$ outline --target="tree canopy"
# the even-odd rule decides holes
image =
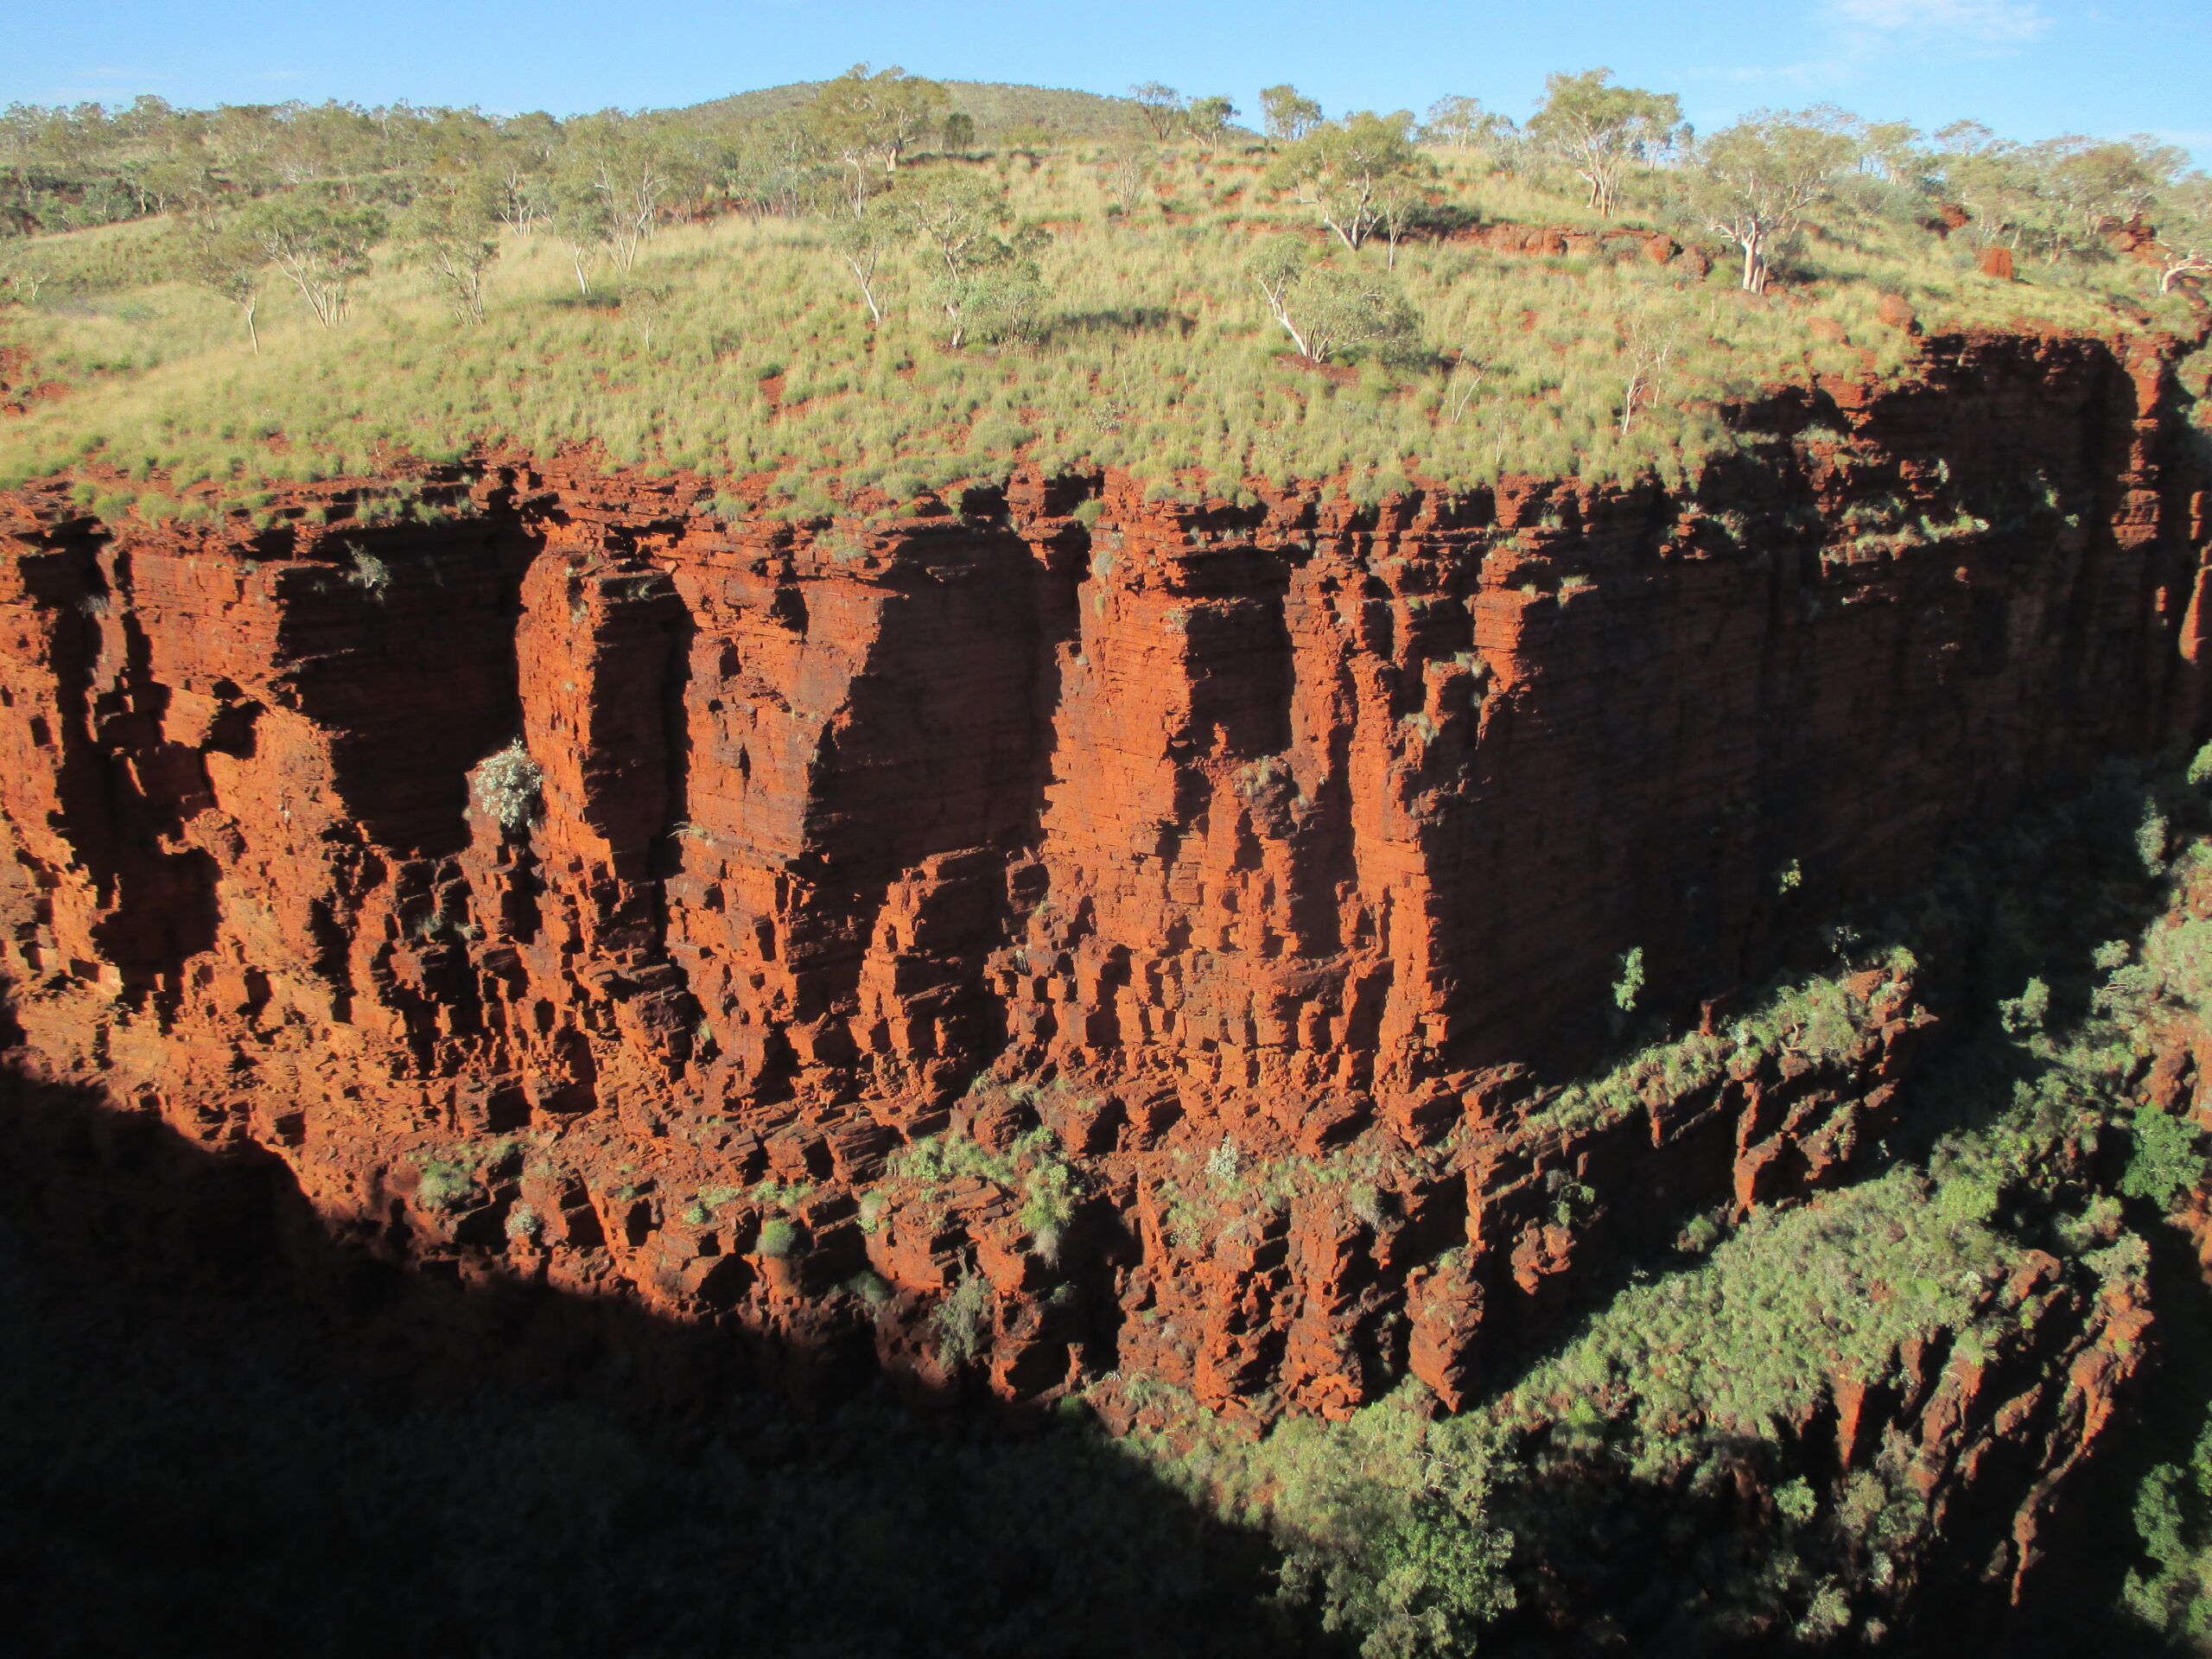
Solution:
[[[1657,160],[1688,137],[1677,96],[1611,85],[1611,70],[1601,67],[1577,74],[1554,73],[1547,78],[1547,99],[1527,124],[1531,137],[1575,170],[1588,186],[1590,206],[1603,215],[1616,213],[1623,175],[1630,163]]]
[[[1808,208],[1831,192],[1837,175],[1856,160],[1858,148],[1852,137],[1811,115],[1758,111],[1713,137],[1699,149],[1695,194],[1711,228],[1739,247],[1743,259],[1741,287],[1750,292],[1764,292],[1770,280],[1775,245],[1796,231]]]
[[[1350,250],[1357,251],[1381,221],[1385,193],[1392,181],[1403,180],[1419,172],[1422,162],[1412,142],[1413,118],[1405,111],[1385,116],[1358,111],[1339,122],[1323,121],[1280,155],[1269,180],[1316,210],[1321,220]]]
[[[861,63],[826,85],[806,108],[806,124],[817,142],[858,175],[870,165],[893,175],[902,156],[928,129],[944,118],[950,97],[946,88],[936,81],[909,76],[896,66],[873,73]]]
[[[1261,95],[1263,125],[1267,137],[1278,143],[1293,143],[1301,138],[1323,119],[1322,106],[1315,100],[1299,93],[1294,86],[1284,84],[1263,89]]]

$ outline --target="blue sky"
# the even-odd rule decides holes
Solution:
[[[2212,163],[2212,4],[2204,0],[1690,0],[1690,3],[1528,3],[1526,0],[1313,3],[1309,0],[1147,0],[1128,4],[851,0],[387,0],[372,5],[271,4],[261,0],[14,0],[0,71],[0,101],[119,100],[148,90],[184,105],[326,98],[575,111],[691,103],[756,86],[830,75],[861,59],[943,77],[1025,81],[1115,93],[1153,78],[1194,92],[1226,91],[1251,112],[1259,86],[1288,79],[1330,109],[1422,107],[1446,92],[1470,93],[1518,118],[1534,105],[1547,71],[1610,65],[1625,81],[1681,93],[1691,119],[1707,130],[1747,108],[1833,100],[1873,118],[1904,118],[1929,128],[1969,116],[2016,137],[2152,131]]]

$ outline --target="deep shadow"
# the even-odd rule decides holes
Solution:
[[[1776,1519],[1771,1489],[1795,1472],[1826,1482],[1838,1475],[1831,1419],[1818,1417],[1804,1435],[1714,1446],[1705,1482],[1644,1478],[1591,1438],[1587,1451],[1536,1459],[1497,1496],[1494,1518],[1514,1532],[1522,1605],[1485,1636],[1484,1652],[1515,1656],[1768,1654],[1818,1650],[2034,1659],[2160,1650],[2156,1637],[2124,1620],[2117,1598],[2140,1548],[2130,1516],[2139,1481],[2152,1463],[2186,1458],[2212,1393],[2212,1306],[2187,1244],[2139,1200],[2126,1223],[2152,1243],[2153,1363],[2123,1389],[2116,1415],[2044,1513],[2037,1541],[2043,1555],[2022,1605],[2009,1600],[2010,1569],[1990,1571],[2036,1471],[2024,1455],[2027,1440],[2050,1428],[2047,1410],[1993,1446],[1919,1563],[1920,1577],[1878,1647],[1854,1637],[1826,1643],[1792,1634],[1821,1567],[1786,1591],[1776,1590],[1774,1566],[1796,1547]],[[1932,882],[1900,903],[1868,902],[1799,951],[1782,976],[1835,969],[1840,950],[1869,960],[1904,944],[1919,958],[1918,997],[1940,1016],[1933,1047],[1905,1074],[1900,1109],[1831,1185],[1857,1185],[1906,1160],[1924,1165],[1942,1137],[1991,1123],[2050,1065],[2005,1032],[1997,1005],[2039,976],[2051,991],[2050,1029],[2061,1034],[2089,1016],[2099,945],[2139,937],[2168,904],[2164,884],[2146,871],[2139,838],[2147,808],[2157,807],[2172,846],[2212,831],[2212,810],[2171,758],[2148,769],[2115,763],[2081,790],[2049,796],[1954,849]],[[1694,1269],[1703,1258],[1668,1241],[1688,1215],[1660,1204],[1604,1241],[1572,1298],[1518,1330],[1500,1332],[1486,1389],[1515,1389],[1632,1283]],[[2070,1210],[2024,1187],[2009,1191],[1999,1222],[2027,1246],[2056,1249],[2052,1228]],[[2114,1190],[2126,1146],[2115,1134],[2097,1148],[2096,1187]],[[2030,1381],[1999,1375],[1993,1398]],[[1808,1532],[1803,1560],[1815,1562],[1821,1540]]]
[[[932,1414],[904,1408],[866,1382],[840,1404],[806,1408],[757,1385],[757,1376],[822,1376],[821,1356],[506,1281],[465,1287],[333,1239],[280,1160],[250,1146],[211,1151],[89,1090],[43,1086],[0,1071],[10,1157],[0,1199],[0,1626],[26,1654],[1292,1655],[1333,1650],[1311,1623],[1274,1601],[1270,1546],[1202,1512],[1084,1422],[972,1408]],[[2001,1109],[2032,1059],[1999,1039],[1992,1009],[2036,973],[2051,984],[2055,1027],[2082,1016],[2098,943],[2137,934],[2161,903],[2138,849],[2146,783],[2120,767],[2085,794],[2045,804],[1957,849],[1942,879],[1908,905],[1866,908],[1853,949],[1915,948],[1949,1046],[1920,1067],[1900,1123],[1851,1167],[1859,1180]],[[1791,1652],[1787,1626],[1735,1636],[1714,1616],[1772,1555],[1771,1454],[1745,1445],[1746,1479],[1688,1491],[1592,1459],[1542,1471],[1502,1502],[1524,1599],[1483,1649],[1506,1654]],[[1983,1573],[2019,1484],[2004,1474],[1951,1526],[1884,1652],[2057,1655],[2115,1650],[2113,1594],[2133,1551],[2126,1508],[2147,1450],[2125,1420],[2052,1517],[2043,1599],[2015,1610]],[[1500,1346],[1490,1385],[1515,1382],[1641,1268],[1663,1274],[1693,1265],[1653,1237],[1622,1236],[1612,1271],[1593,1271],[1575,1304]],[[2204,803],[2168,774],[2148,785],[2177,835],[2207,828]],[[2205,1324],[2203,1302],[2173,1262],[2156,1289],[2161,1316]],[[2200,1401],[2202,1355],[2176,1354],[2167,1375]],[[1836,945],[1821,942],[1796,967],[1833,968]]]
[[[2038,1539],[2053,1569],[2032,1575],[2002,1645],[1991,1649],[2006,1659],[2073,1659],[2071,1656],[2120,1650],[2120,1643],[2152,1654],[2164,1645],[2142,1626],[2120,1627],[2115,1613],[2129,1568],[2149,1569],[2133,1521],[2138,1493],[2154,1465],[2188,1462],[2212,1401],[2212,1303],[2194,1253],[2176,1229],[2156,1225],[2141,1230],[2151,1248],[2151,1298],[2157,1317],[2149,1374],[2133,1393],[2131,1408],[2107,1428],[2103,1444],[2075,1478],[2072,1491]],[[2101,1646],[2094,1640],[2101,1631],[2113,1639]]]
[[[747,1382],[752,1360],[735,1336],[519,1285],[467,1288],[380,1263],[331,1239],[281,1162],[253,1149],[212,1152],[86,1090],[35,1084],[12,1068],[0,1077],[10,1158],[0,1190],[0,1624],[13,1654],[621,1656],[1296,1654],[1332,1649],[1270,1599],[1273,1554],[1262,1539],[1211,1520],[1084,1421],[914,1412],[873,1392],[810,1410]]]

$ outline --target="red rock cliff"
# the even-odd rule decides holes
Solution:
[[[1185,1382],[1206,1399],[1344,1412],[1413,1370],[1452,1399],[1471,1383],[1483,1328],[1545,1298],[1588,1222],[1559,1192],[1762,1198],[1836,1168],[1917,1026],[1907,983],[1876,974],[1857,989],[1859,1047],[1810,1076],[1752,1071],[1622,1125],[1563,1128],[1525,1062],[1588,1052],[1623,952],[1641,948],[1654,998],[1680,1012],[1761,970],[1780,928],[1830,899],[1916,879],[1958,830],[2113,752],[2142,752],[2200,727],[2207,500],[2180,452],[2168,359],[2093,340],[1938,340],[1910,385],[1794,392],[1743,414],[1758,441],[1689,493],[1530,481],[1356,508],[1325,491],[1200,507],[1149,502],[1120,479],[1039,480],[836,525],[718,518],[701,490],[511,456],[443,475],[424,521],[363,525],[345,484],[303,489],[268,528],[99,524],[35,489],[8,500],[0,529],[0,950],[30,1071],[88,1082],[202,1140],[275,1148],[335,1225],[463,1274],[521,1274],[774,1333],[801,1351],[871,1338],[885,1362],[937,1378],[975,1348],[997,1391],[1027,1398],[1119,1366]],[[886,1174],[888,1154],[953,1122],[991,1156]],[[519,738],[541,781],[503,823],[482,764]],[[1058,1139],[1050,1179],[1022,1132],[1040,1119]],[[969,1334],[931,1315],[967,1283]]]

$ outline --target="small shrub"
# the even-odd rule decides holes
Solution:
[[[1643,950],[1639,945],[1624,953],[1618,960],[1619,977],[1611,988],[1615,1006],[1623,1013],[1632,1012],[1645,982]]]
[[[963,1278],[932,1313],[932,1325],[938,1338],[939,1360],[949,1370],[958,1369],[976,1357],[982,1351],[991,1317],[992,1300],[988,1281],[980,1274],[971,1274]]]
[[[480,763],[472,775],[472,798],[479,811],[512,835],[525,831],[535,819],[543,782],[543,772],[530,756],[520,737]]]
[[[2136,833],[2135,846],[2146,872],[2153,875],[2162,874],[2165,869],[2168,839],[2168,824],[2165,817],[2154,804],[2147,804]]]
[[[391,583],[391,570],[386,563],[356,545],[348,545],[353,568],[347,577],[348,582],[375,597],[382,597]]]
[[[2205,1160],[2197,1149],[2198,1131],[2187,1119],[2148,1108],[2139,1109],[2131,1126],[2133,1149],[2120,1184],[2122,1192],[2131,1197],[2149,1199],[2163,1210],[2170,1209],[2179,1193],[2194,1186],[2205,1173]]]
[[[461,1162],[435,1159],[423,1163],[416,1191],[418,1201],[430,1208],[443,1210],[455,1208],[473,1191],[475,1183],[472,1172]]]
[[[1774,1497],[1777,1510],[1791,1522],[1801,1525],[1811,1520],[1817,1510],[1817,1499],[1807,1480],[1799,1477],[1783,1484],[1776,1490]]]

